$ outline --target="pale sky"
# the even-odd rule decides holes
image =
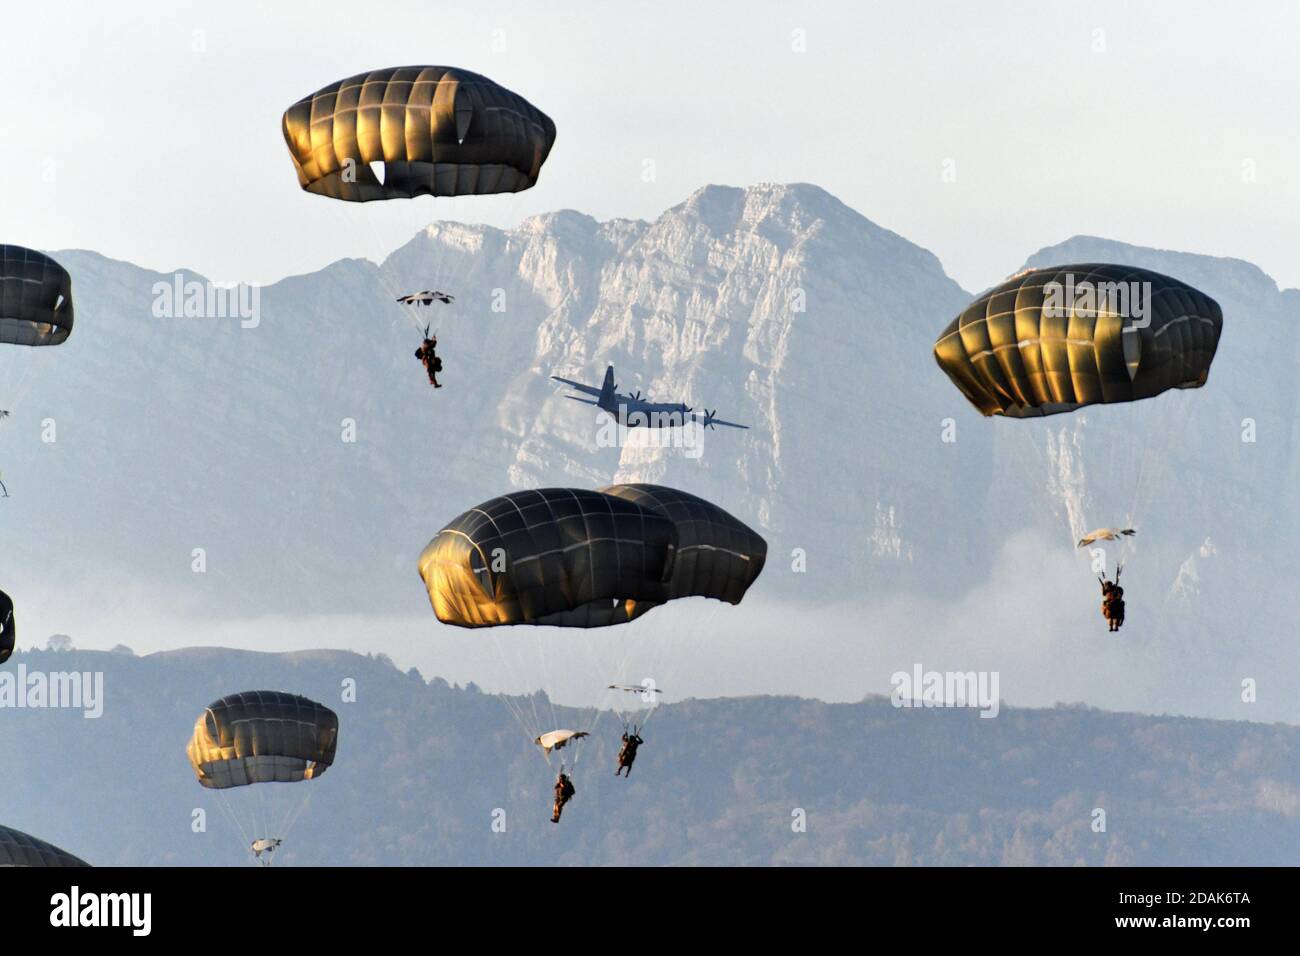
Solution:
[[[6,5],[0,47],[4,94],[0,123],[5,175],[0,178],[0,241],[50,249],[85,248],[161,270],[192,268],[216,280],[267,282],[348,256],[381,256],[435,217],[508,224],[534,213],[570,207],[595,216],[653,218],[704,184],[805,181],[823,186],[874,221],[931,250],[968,291],[999,281],[1036,249],[1079,233],[1253,261],[1286,286],[1300,286],[1300,128],[1294,96],[1300,87],[1300,5],[1291,2],[977,3],[549,2],[182,3],[166,2]],[[487,75],[531,100],[556,121],[559,138],[536,188],[515,197],[343,205],[300,192],[279,130],[280,113],[293,101],[336,79],[377,67],[429,63],[461,66]],[[655,180],[643,181],[645,160],[654,162]]]

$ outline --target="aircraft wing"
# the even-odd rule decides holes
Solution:
[[[720,425],[748,430],[750,426],[735,423],[715,418],[708,418],[706,423],[713,425]],[[696,419],[702,423],[706,422],[706,418],[700,417]]]
[[[598,405],[598,402],[589,399],[585,399],[577,396],[569,395],[564,395],[565,398],[589,405]]]
[[[602,389],[556,376],[551,376],[551,378],[586,394],[599,397]]]

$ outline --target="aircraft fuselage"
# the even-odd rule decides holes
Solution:
[[[630,396],[618,395],[615,401],[601,401],[598,407],[613,416],[619,423],[628,427],[680,427],[694,420],[685,403],[652,403],[634,400]]]

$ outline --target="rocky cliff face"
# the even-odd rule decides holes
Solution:
[[[891,581],[946,545],[948,531],[922,517],[947,490],[987,469],[987,438],[977,435],[955,448],[939,448],[940,419],[952,403],[937,382],[929,348],[935,331],[966,299],[932,255],[871,223],[814,186],[703,189],[653,223],[597,223],[567,212],[532,221],[506,239],[498,265],[508,278],[487,280],[521,283],[521,310],[507,313],[508,343],[495,339],[509,394],[484,398],[513,447],[506,471],[513,486],[556,482],[655,481],[686,487],[722,503],[769,534],[776,573],[792,591],[846,596],[882,579]],[[647,433],[631,433],[624,447],[602,447],[593,410],[560,399],[548,373],[598,383],[607,364],[614,364],[620,385],[662,400],[683,400],[753,426],[749,432],[710,430],[699,449],[664,448]],[[443,230],[437,227],[391,258],[393,275],[415,275],[421,263],[437,257]],[[924,469],[912,470],[918,443],[936,452]],[[806,576],[789,576],[793,550],[806,554]]]
[[[4,581],[38,587],[52,575],[81,587],[75,599],[120,609],[145,592],[190,613],[428,613],[414,558],[443,522],[489,496],[520,486],[659,481],[714,499],[768,536],[771,558],[755,592],[774,600],[861,607],[913,598],[947,608],[953,622],[978,634],[1013,619],[1037,576],[1075,559],[1080,606],[1095,612],[1088,564],[1071,550],[1076,525],[1138,524],[1126,575],[1152,643],[1168,642],[1168,654],[1238,655],[1245,629],[1280,662],[1283,623],[1295,614],[1298,462],[1297,307],[1300,298],[1244,262],[1149,250],[1081,236],[1033,255],[1028,263],[1119,260],[1172,273],[1217,297],[1226,315],[1223,342],[1207,386],[1134,406],[1097,408],[1036,423],[981,419],[938,370],[930,354],[934,337],[969,298],[929,252],[872,223],[814,185],[763,185],[747,189],[707,186],[653,222],[597,221],[570,210],[530,219],[511,231],[447,222],[433,224],[379,265],[353,259],[261,289],[259,321],[154,316],[158,275],[84,251],[57,254],[74,275],[79,325],[64,347],[0,356],[0,381],[22,378],[22,396],[0,430],[4,477],[13,497],[2,503]],[[709,408],[752,429],[706,431],[699,449],[654,447],[645,431],[607,448],[592,408],[566,400],[550,374],[598,383],[612,363],[621,389]],[[425,317],[438,328],[446,387],[434,393],[412,355]],[[419,288],[447,288],[458,300],[411,318],[392,299]],[[1008,541],[1033,539],[1001,586]],[[1062,562],[1037,560],[1042,548],[1059,548]]]

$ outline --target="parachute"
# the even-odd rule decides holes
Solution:
[[[1070,422],[1014,429],[1044,461],[1059,514],[1069,523],[1069,540],[1081,549],[1100,541],[1119,541],[1123,551],[1130,547],[1133,527],[1100,528],[1088,533],[1089,473],[1096,474],[1107,514],[1123,514],[1125,523],[1136,523],[1156,489],[1166,486],[1159,473],[1191,414],[1168,400],[1155,410],[1141,401],[1174,389],[1198,389],[1206,384],[1222,331],[1222,311],[1215,299],[1175,278],[1133,266],[1090,263],[1026,269],[976,299],[947,326],[934,345],[935,360],[957,388],[984,416],[1039,419],[1098,404],[1139,403],[1107,424],[1082,416]],[[1091,571],[1105,579],[1107,561],[1103,548],[1090,549]],[[1131,499],[1125,509],[1119,495]],[[1119,430],[1108,437],[1107,425]]]
[[[420,555],[418,566],[436,616],[444,623],[469,628],[528,625],[589,629],[627,623],[670,600],[698,596],[738,605],[763,569],[767,547],[764,538],[718,506],[684,491],[650,484],[626,484],[593,490],[554,488],[513,492],[490,500],[462,514],[437,533]],[[544,733],[534,697],[517,706],[504,694],[501,699],[544,756],[593,730],[598,712],[584,731],[561,730]],[[648,678],[639,685],[608,682],[616,674],[604,670],[608,692],[633,706],[613,706],[626,730],[633,715],[648,719],[657,702],[655,682]],[[546,669],[540,634],[537,639],[538,659]],[[550,727],[560,723],[552,703]],[[528,645],[528,639],[520,636],[512,645]],[[494,631],[489,636],[505,658]],[[631,640],[615,642],[625,651]]]
[[[15,829],[0,825],[0,867],[88,867],[88,863],[58,847]]]
[[[362,73],[330,84],[292,104],[282,115],[282,132],[302,190],[339,201],[322,205],[343,219],[349,234],[361,242],[368,232],[373,244],[366,257],[382,264],[376,279],[394,299],[406,305],[451,304],[456,297],[436,290],[461,287],[468,271],[474,269],[475,255],[457,255],[436,259],[420,269],[420,280],[437,283],[430,291],[406,294],[413,277],[399,275],[388,259],[395,245],[390,234],[376,231],[376,222],[409,221],[403,243],[414,231],[431,228],[426,220],[408,221],[425,214],[417,202],[389,203],[382,216],[366,215],[355,204],[431,196],[443,203],[466,197],[498,196],[498,205],[511,206],[515,195],[533,187],[556,139],[554,122],[523,97],[478,74],[450,66],[402,66]],[[487,298],[466,287],[470,315],[487,307]],[[443,316],[438,313],[423,333],[438,332]],[[403,311],[418,330],[423,325],[412,308]]]
[[[197,719],[186,754],[201,786],[215,791],[220,807],[238,831],[242,844],[257,862],[269,867],[273,859],[272,851],[280,846],[306,805],[310,787],[277,788],[250,784],[296,783],[317,778],[334,762],[338,735],[338,717],[331,709],[304,697],[283,692],[262,690],[231,694],[211,703]],[[246,787],[252,792],[236,791],[240,796],[227,798],[226,791]]]
[[[64,267],[43,253],[13,245],[0,245],[0,346],[17,345],[37,347],[59,345],[67,339],[73,328],[74,314],[70,275]],[[33,365],[25,356],[23,360],[13,359],[20,371],[12,373],[7,370],[8,359],[0,359],[0,420],[4,420],[23,398],[31,384]],[[0,481],[0,497],[9,497],[7,488]]]
[[[934,345],[935,360],[961,392],[984,416],[1037,417],[1073,411],[1086,405],[1136,401],[1152,397],[1174,388],[1199,388],[1206,383],[1222,329],[1222,312],[1216,300],[1174,278],[1136,267],[1105,264],[1078,264],[1026,270],[979,297],[948,325]]]
[[[561,750],[572,740],[584,738],[591,735],[587,732],[563,729],[551,731],[540,735],[533,742],[541,747],[547,756],[554,750]]]
[[[12,599],[4,592],[0,590],[0,665],[8,660],[16,647],[16,626]]]
[[[1131,528],[1124,529],[1102,528],[1090,532],[1082,537],[1078,542],[1077,547],[1082,548],[1099,540],[1119,540],[1123,536],[1131,536],[1136,534],[1136,530]]]
[[[663,692],[652,679],[646,678],[640,683],[612,683],[607,686],[607,691],[614,691],[612,695],[606,694],[605,705],[616,713],[623,727],[623,731],[635,733],[646,728],[652,718],[659,708],[660,696]]]
[[[763,568],[767,544],[761,536],[716,505],[682,491],[657,485],[615,485],[595,491],[559,488],[515,492],[492,499],[460,515],[438,533],[420,555],[418,567],[439,621],[467,628],[520,624],[588,628],[627,623],[671,599],[702,595],[737,605]]]
[[[331,709],[303,697],[276,691],[255,691],[233,694],[213,702],[198,719],[186,753],[201,785],[214,790],[268,782],[291,782],[314,779],[324,773],[334,760],[338,733],[338,717]]]
[[[371,71],[333,83],[291,105],[282,116],[282,131],[303,190],[352,203],[420,196],[449,196],[520,192],[534,185],[557,136],[554,123],[527,100],[485,77],[463,69],[443,66],[408,66]],[[382,163],[382,177],[374,171]]]
[[[260,838],[253,841],[250,846],[251,851],[255,858],[260,858],[263,853],[271,854],[282,844],[283,840],[276,838]]]
[[[396,299],[398,303],[415,306],[429,306],[435,301],[450,305],[455,299],[454,295],[436,290],[425,290],[401,296]]]
[[[61,265],[43,253],[13,245],[0,245],[0,343],[33,346],[49,346],[61,344],[72,333],[74,316],[70,274]]]

